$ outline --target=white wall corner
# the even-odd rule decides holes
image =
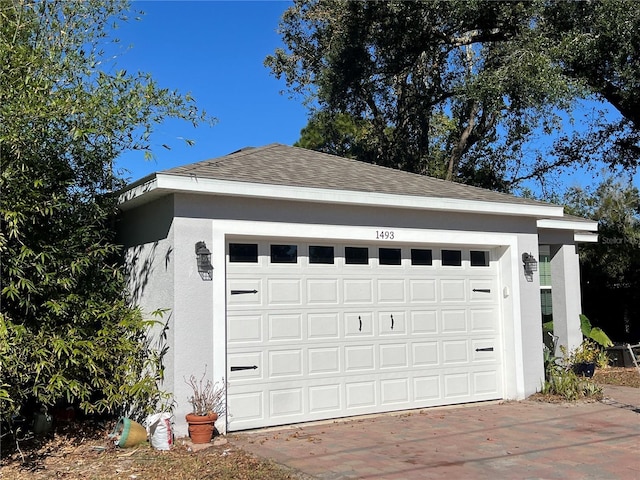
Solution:
[[[553,312],[554,335],[558,337],[558,346],[565,346],[569,351],[577,347],[582,341],[579,316],[581,309],[580,277],[579,260],[575,245],[569,244],[562,245],[551,245],[551,263],[552,298]]]
[[[539,258],[538,245],[538,235],[520,235],[519,239],[515,270],[519,281],[521,302],[520,307],[520,314],[521,334],[523,349],[522,354],[524,382],[524,397],[528,396],[539,391],[544,380],[543,343],[542,330],[542,315],[540,297],[540,284],[539,273],[527,274],[524,269],[522,257],[522,253],[530,253],[537,259]]]

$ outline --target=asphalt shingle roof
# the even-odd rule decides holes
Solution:
[[[279,144],[272,144],[257,148],[249,147],[221,157],[174,168],[160,172],[164,174],[273,185],[369,192],[399,195],[405,195],[530,205],[551,205],[546,203],[466,185],[370,164],[337,156]]]

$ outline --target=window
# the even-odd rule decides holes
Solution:
[[[419,266],[432,265],[432,250],[428,249],[411,249],[411,264],[414,265]]]
[[[379,265],[401,265],[401,248],[379,248]]]
[[[368,254],[368,247],[345,247],[345,264],[368,264],[369,259]]]
[[[334,264],[334,246],[309,246],[309,263],[314,264]]]
[[[489,252],[485,251],[478,251],[470,250],[470,265],[473,267],[485,267],[489,266]]]
[[[442,266],[461,266],[462,262],[461,263],[462,252],[459,250],[442,250]]]
[[[297,263],[297,245],[271,245],[271,263]]]
[[[258,244],[233,243],[229,243],[229,262],[238,263],[258,263]]]

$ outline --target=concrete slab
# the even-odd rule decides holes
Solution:
[[[317,479],[458,479],[640,479],[640,390],[627,387],[605,387],[605,401],[579,404],[554,404],[531,401],[482,403],[457,407],[425,409],[378,416],[232,434],[228,436],[231,443],[259,456],[269,458]]]

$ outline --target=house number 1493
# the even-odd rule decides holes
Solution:
[[[377,230],[376,233],[376,239],[389,240],[393,240],[395,236],[394,231],[384,230]]]

